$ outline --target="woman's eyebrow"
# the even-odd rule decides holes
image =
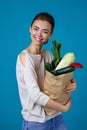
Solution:
[[[48,31],[49,33],[49,29],[43,29],[41,30]],[[34,27],[39,29],[39,27],[35,25]]]
[[[35,25],[34,27],[39,28],[39,27]]]
[[[42,29],[45,31],[49,32],[49,29]]]

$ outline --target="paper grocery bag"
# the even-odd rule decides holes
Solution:
[[[69,81],[73,79],[73,72],[68,73],[59,75],[58,76],[54,76],[54,75],[47,71],[46,71],[44,83],[44,88],[43,92],[51,98],[54,99],[54,100],[59,102],[63,104],[67,104],[66,103],[69,99],[70,98],[70,94],[64,94],[64,92],[63,91],[66,86],[67,84],[68,86]],[[51,115],[58,113],[58,111],[52,110],[45,107],[44,108],[44,109],[46,113],[46,114]]]

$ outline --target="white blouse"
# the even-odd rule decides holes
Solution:
[[[16,69],[16,74],[18,85],[19,94],[22,107],[22,112],[23,118],[27,121],[44,122],[49,119],[55,116],[49,116],[45,114],[43,106],[45,106],[47,103],[49,99],[49,97],[45,94],[41,91],[43,91],[44,83],[45,69],[45,65],[44,67],[45,62],[49,62],[49,64],[52,60],[52,56],[51,55],[47,50],[43,49],[40,55],[37,55],[31,54],[26,50],[24,50],[19,54],[17,58]],[[24,52],[26,57],[26,67],[24,67],[21,63],[20,59],[20,55],[23,51]]]

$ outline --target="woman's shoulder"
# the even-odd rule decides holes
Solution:
[[[26,51],[28,50],[25,49],[23,50],[19,53],[17,58],[17,62],[21,63],[23,66],[24,67],[26,67],[26,63],[29,59],[31,62],[32,59],[30,53]]]
[[[42,52],[43,58],[44,56],[45,61],[52,61],[52,55],[49,50],[43,49]]]
[[[31,54],[25,49],[23,50],[19,53],[18,57],[23,57],[24,58],[26,56],[31,57]]]
[[[51,55],[50,51],[46,49],[42,49],[42,54]]]
[[[25,66],[25,50],[21,50],[23,51],[20,51],[17,57],[17,64],[20,65],[20,64],[24,66]]]

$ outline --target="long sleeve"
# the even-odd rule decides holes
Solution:
[[[45,106],[49,99],[49,97],[42,92],[41,93],[38,83],[37,79],[38,81],[36,73],[33,68],[32,68],[27,69],[29,70],[25,69],[24,74],[24,79],[26,88],[28,93],[30,97],[34,104],[35,103],[40,104],[40,105]]]
[[[20,59],[20,53],[18,56],[16,66],[16,74],[18,86],[19,95],[22,107],[22,114],[24,119],[28,121],[32,121],[43,122],[52,117],[50,117],[45,114],[44,107],[47,103],[49,99],[49,96],[48,96],[43,93],[44,83],[45,72],[45,68],[44,66],[45,62],[51,62],[52,60],[52,58],[49,52],[44,50],[43,50],[41,55],[33,55],[29,53],[25,50],[22,52],[25,52],[26,56],[26,67],[23,67],[23,66]]]

